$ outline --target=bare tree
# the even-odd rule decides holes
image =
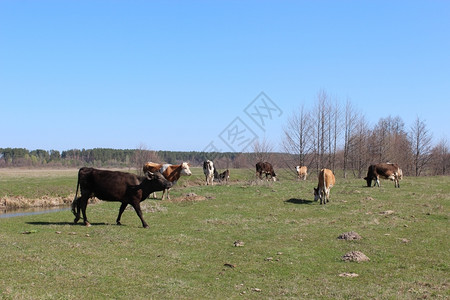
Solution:
[[[143,173],[143,165],[147,162],[151,161],[156,162],[160,162],[158,155],[155,151],[148,150],[148,149],[145,145],[141,143],[137,149],[135,151],[132,160],[132,162],[136,169],[138,175],[142,175]]]
[[[328,146],[329,152],[329,165],[334,173],[336,167],[336,156],[338,141],[341,135],[342,124],[342,120],[340,116],[341,112],[341,108],[338,102],[336,100],[334,104],[330,107],[329,124],[330,122],[328,138],[329,140]]]
[[[449,173],[450,167],[450,151],[447,139],[445,138],[444,138],[440,140],[440,142],[432,149],[431,153],[432,159],[431,157],[431,162],[433,175],[446,175]]]
[[[352,149],[351,138],[355,129],[357,120],[357,114],[353,106],[349,100],[347,100],[345,108],[345,114],[344,112],[345,117],[344,124],[344,143],[343,162],[343,166],[344,178],[347,178],[347,171],[349,167],[350,151]]]
[[[361,116],[356,123],[355,129],[355,133],[350,137],[349,143],[351,146],[349,150],[349,156],[351,163],[352,168],[355,176],[361,178],[363,173],[367,168],[370,162],[370,153],[368,152],[369,140],[372,133],[371,132],[364,116]]]
[[[426,126],[425,122],[421,120],[418,116],[414,123],[411,127],[410,134],[410,141],[412,148],[413,161],[415,173],[415,176],[419,176],[422,172],[424,168],[429,162],[431,158],[431,151],[432,147],[431,145],[432,139],[432,135],[429,130]]]
[[[325,166],[325,156],[328,151],[328,140],[330,121],[330,110],[329,99],[328,94],[322,90],[317,93],[317,101],[312,115],[312,119],[311,123],[315,125],[310,129],[313,134],[313,141],[315,158],[316,170],[318,171]]]
[[[254,142],[252,148],[253,148],[253,152],[255,156],[255,160],[256,162],[263,161],[263,162],[272,160],[273,146],[274,145],[269,142],[268,142],[266,138],[261,139],[263,140],[258,139]]]
[[[307,154],[312,150],[311,137],[309,133],[310,131],[310,114],[306,112],[302,104],[298,112],[293,113],[291,117],[288,120],[287,126],[283,129],[284,133],[284,138],[282,144],[285,152],[298,156],[298,160],[294,163],[301,166],[306,165],[310,166],[306,161]]]

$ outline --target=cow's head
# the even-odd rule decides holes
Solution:
[[[148,171],[145,175],[147,180],[148,180],[153,184],[156,186],[154,187],[160,190],[171,188],[173,185],[173,183],[167,180],[161,173],[157,172],[151,173],[153,172]]]
[[[321,199],[321,194],[319,190],[319,188],[314,188],[314,201],[319,201],[317,200]]]
[[[188,176],[192,175],[192,172],[191,172],[189,167],[191,166],[186,162],[183,162],[181,165],[181,175],[188,175]]]
[[[368,188],[369,187],[371,187],[372,181],[372,177],[368,176],[363,178],[365,179],[363,180],[366,180]]]
[[[271,177],[274,182],[278,181],[277,180],[276,175],[274,171],[271,172]]]

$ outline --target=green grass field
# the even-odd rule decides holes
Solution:
[[[148,200],[142,203],[145,218],[151,227],[144,230],[134,211],[127,209],[122,217],[122,226],[114,225],[120,204],[107,202],[87,206],[87,213],[92,226],[72,225],[73,217],[70,211],[0,219],[0,251],[2,255],[2,271],[0,275],[0,299],[240,299],[279,298],[304,299],[394,299],[449,298],[449,245],[450,177],[435,177],[405,178],[397,190],[392,182],[382,181],[382,188],[366,188],[362,179],[338,179],[331,192],[331,203],[322,206],[313,201],[312,191],[317,182],[313,176],[305,182],[295,181],[289,172],[280,172],[281,181],[273,183],[256,183],[253,170],[232,170],[233,181],[228,185],[205,186],[200,169],[194,169],[194,175],[181,180],[171,193],[172,201]],[[8,194],[20,194],[21,190],[35,197],[75,193],[76,172],[54,176],[35,176],[33,185],[27,186],[26,175],[1,176],[0,193],[4,192],[5,180],[10,188]],[[371,259],[366,262],[343,262],[342,256],[351,251],[361,251]],[[362,240],[348,241],[337,239],[340,233],[355,231],[362,236]],[[340,277],[341,273],[357,273],[358,277]],[[189,192],[199,195],[194,200],[186,197]],[[242,247],[233,246],[236,240],[244,242]]]

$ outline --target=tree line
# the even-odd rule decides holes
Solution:
[[[348,100],[344,105],[333,99],[324,91],[319,91],[313,108],[309,110],[302,106],[289,117],[283,129],[282,153],[274,152],[275,144],[265,139],[256,141],[251,153],[239,153],[235,152],[219,153],[188,151],[157,151],[149,150],[144,146],[140,146],[136,149],[112,149],[108,148],[74,149],[64,151],[39,149],[31,151],[23,148],[0,148],[0,167],[78,167],[83,166],[133,168],[140,172],[144,163],[148,161],[176,164],[186,160],[194,166],[201,166],[205,159],[213,160],[219,169],[234,168],[254,168],[257,161],[269,161],[276,167],[294,170],[296,165],[305,165],[312,171],[328,168],[334,171],[343,171],[343,176],[363,177],[371,164],[385,162],[398,163],[406,176],[436,175],[450,175],[450,151],[448,142],[444,137],[436,144],[432,144],[432,134],[427,127],[425,121],[417,118],[408,128],[399,116],[382,117],[375,125],[370,125],[364,115]]]
[[[204,160],[214,157],[222,160],[228,160],[231,164],[239,154],[230,152],[226,153],[221,153],[219,158],[219,154],[193,151],[158,151],[148,150],[143,147],[136,149],[117,149],[105,148],[83,149],[72,149],[63,151],[38,149],[36,150],[30,150],[23,148],[0,148],[0,167],[78,167],[83,166],[106,167],[126,167],[130,168],[137,167],[141,168],[144,163],[148,161],[176,164],[183,161],[188,161],[193,165],[198,166],[202,164]]]
[[[357,110],[349,100],[343,105],[329,96],[325,91],[319,91],[314,107],[309,111],[302,106],[290,116],[284,130],[283,147],[286,153],[294,154],[296,163],[318,170],[325,167],[333,170],[343,170],[344,178],[350,174],[357,177],[362,177],[370,164],[386,162],[398,163],[402,169],[405,175],[415,176],[426,175],[448,175],[450,171],[450,155],[448,142],[444,137],[436,145],[432,145],[432,134],[427,127],[425,121],[417,117],[414,122],[408,128],[399,116],[388,116],[382,118],[372,127],[363,114]]]

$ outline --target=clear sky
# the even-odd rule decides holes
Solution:
[[[314,106],[318,92],[323,90],[343,104],[349,99],[371,124],[376,124],[380,118],[401,116],[408,130],[417,117],[425,121],[436,141],[450,136],[450,1],[438,0],[410,1],[209,1],[67,0],[0,0],[0,147],[23,147],[28,149],[65,150],[76,148],[103,148],[133,149],[141,146],[155,150],[200,151],[204,150],[239,151],[255,138],[266,138],[278,151],[286,121],[302,104],[308,109]]]

